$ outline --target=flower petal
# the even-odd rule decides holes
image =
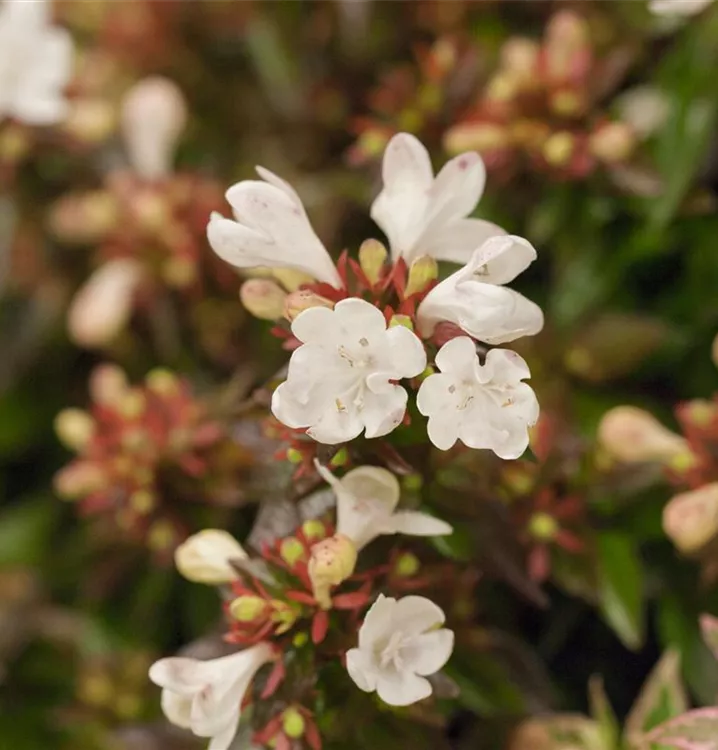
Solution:
[[[400,488],[399,481],[393,473],[383,468],[372,466],[362,466],[351,470],[339,481],[343,490],[355,498],[369,498],[387,508],[389,512],[393,511],[398,503],[400,496]]]
[[[298,340],[306,344],[317,344],[326,343],[328,335],[334,338],[333,331],[336,326],[333,311],[326,307],[312,307],[301,312],[292,323],[291,328],[294,335]]]
[[[393,514],[390,521],[392,529],[395,533],[401,533],[416,536],[436,536],[447,535],[453,533],[453,529],[451,525],[442,520],[425,513],[413,511],[400,511]]]
[[[380,310],[373,305],[359,298],[348,298],[338,302],[333,309],[335,325],[338,329],[338,337],[344,340],[349,339],[366,339],[371,343],[374,338],[385,335],[387,326],[384,316]]]
[[[363,406],[361,412],[361,418],[365,427],[365,436],[369,439],[383,436],[395,429],[402,421],[405,413],[408,396],[406,390],[399,386],[389,384],[389,388],[380,393],[372,392],[372,389],[367,390],[364,395]]]
[[[416,674],[424,676],[434,674],[444,666],[450,657],[454,646],[454,632],[443,628],[438,630],[421,634],[415,637],[410,646],[403,648],[402,652],[407,668]]]
[[[449,225],[428,230],[422,237],[421,244],[421,252],[441,261],[446,261],[464,265],[468,263],[476,249],[491,238],[502,236],[506,234],[505,230],[493,223],[482,219],[474,218],[465,218],[456,220]]]
[[[168,689],[163,689],[161,697],[161,705],[163,712],[168,720],[173,724],[185,729],[190,729],[190,719],[192,702],[192,698],[184,695],[180,695]]]
[[[380,674],[377,680],[376,690],[379,698],[389,705],[398,706],[406,706],[417,702],[430,696],[432,692],[431,684],[425,678],[409,672],[391,672],[384,670]]]
[[[417,634],[434,628],[444,623],[445,617],[443,610],[431,600],[421,596],[405,596],[397,601],[391,614],[392,630],[397,630],[407,634]]]
[[[358,641],[360,650],[373,650],[377,643],[390,635],[393,630],[393,613],[397,604],[397,599],[380,594],[369,609],[359,630]]]
[[[418,376],[425,370],[427,363],[426,351],[420,339],[411,331],[403,326],[399,325],[389,329],[386,335],[389,345],[389,351],[394,369],[398,377],[410,378]]]
[[[478,360],[476,346],[473,340],[465,336],[461,336],[452,339],[442,346],[436,355],[435,362],[442,373],[448,373],[458,378],[471,380],[476,377],[476,367]]]
[[[360,689],[365,692],[371,692],[375,690],[378,671],[369,654],[358,648],[352,648],[346,652],[346,664],[348,672],[351,678]]]

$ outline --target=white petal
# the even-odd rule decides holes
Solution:
[[[454,646],[454,633],[450,630],[444,628],[416,636],[410,646],[401,650],[407,669],[417,674],[424,676],[434,674],[444,666],[450,657]]]
[[[472,218],[464,218],[453,221],[450,225],[428,230],[421,238],[421,252],[441,261],[446,261],[464,265],[468,263],[475,251],[489,239],[505,235],[505,230],[493,223],[482,219]]]
[[[307,431],[308,435],[318,442],[330,445],[334,445],[352,440],[358,436],[364,428],[364,424],[359,414],[355,408],[349,408],[341,410],[337,408],[328,408],[322,415]]]
[[[340,288],[341,280],[331,258],[313,230],[303,208],[293,191],[290,195],[281,187],[265,182],[248,180],[236,184],[227,191],[227,199],[233,208],[236,222],[213,216],[207,228],[209,241],[214,251],[227,262],[239,268],[263,266],[274,268],[290,267],[308,274],[314,278]]]
[[[397,599],[380,594],[369,609],[359,630],[358,639],[360,650],[373,650],[377,644],[390,636],[393,631],[393,614],[397,604]]]
[[[163,712],[168,720],[173,724],[182,728],[186,729],[190,728],[190,715],[192,703],[192,698],[187,696],[180,695],[167,689],[163,689],[161,697],[161,705]]]
[[[389,389],[379,394],[373,393],[369,390],[365,393],[361,417],[365,427],[365,436],[370,439],[383,436],[391,432],[403,421],[408,397],[406,390],[400,386],[387,384]]]
[[[206,750],[229,750],[232,744],[237,731],[240,716],[238,711],[236,721],[229,724],[221,733],[213,736]]]
[[[360,689],[365,692],[373,692],[376,688],[376,681],[378,671],[369,654],[364,651],[354,647],[346,652],[346,664],[348,672],[351,678]]]
[[[204,686],[213,672],[211,666],[207,668],[207,662],[203,662],[196,659],[183,657],[169,657],[157,661],[150,667],[149,677],[152,682],[177,694],[184,696],[189,696]]]
[[[439,449],[446,451],[453,447],[453,446],[459,438],[459,425],[455,414],[444,414],[438,413],[430,417],[427,426],[427,434],[432,444]]]
[[[389,329],[386,335],[389,345],[394,369],[398,376],[407,378],[416,377],[426,369],[427,361],[426,352],[420,339],[411,331],[403,326],[398,325]]]
[[[456,407],[456,396],[450,389],[456,389],[456,379],[454,375],[441,373],[431,375],[423,381],[417,394],[417,405],[419,412],[425,416],[429,416],[453,411]]]
[[[527,240],[518,236],[509,235],[493,237],[487,240],[476,249],[466,267],[465,271],[485,283],[500,285],[510,283],[537,258],[536,250]]]
[[[301,312],[292,323],[291,329],[295,337],[300,341],[304,343],[317,344],[326,343],[329,337],[334,338],[335,319],[333,310],[326,307],[312,307]]]
[[[528,366],[524,359],[518,354],[512,350],[500,349],[492,349],[487,354],[484,365],[481,369],[480,382],[487,382],[490,380],[495,380],[511,382],[520,381],[530,377],[530,371]]]
[[[349,494],[356,498],[370,498],[385,507],[390,511],[394,510],[400,498],[400,486],[398,480],[394,474],[386,469],[373,466],[362,466],[351,470],[339,481],[343,489]]]
[[[377,337],[385,335],[387,325],[383,314],[377,307],[359,298],[347,298],[337,303],[333,309],[335,324],[339,329],[338,336],[344,340],[365,338],[370,342]]]
[[[477,152],[466,152],[455,157],[446,163],[437,175],[430,190],[430,214],[428,224],[445,225],[451,221],[465,217],[473,210],[479,201],[484,189],[486,178],[485,164]]]
[[[438,536],[451,534],[453,530],[452,526],[444,521],[425,513],[413,511],[400,511],[395,513],[391,519],[391,525],[394,532],[399,533],[416,536]]]
[[[385,150],[382,169],[384,186],[372,205],[371,216],[389,238],[393,259],[397,260],[402,254],[410,252],[413,244],[423,228],[423,220],[428,202],[428,192],[433,180],[433,171],[428,153],[421,143],[412,135],[401,133],[394,136],[389,142]]]
[[[424,678],[408,672],[393,672],[383,671],[378,678],[376,687],[379,698],[389,705],[398,706],[406,706],[427,698],[432,692],[431,684]]]
[[[425,597],[412,595],[404,597],[398,600],[391,614],[392,626],[394,630],[399,630],[406,634],[417,634],[433,628],[444,623],[445,619],[444,613],[440,607]]]
[[[435,358],[435,363],[442,373],[449,373],[458,378],[472,380],[476,377],[478,360],[475,343],[468,337],[463,336],[452,339],[442,346]]]

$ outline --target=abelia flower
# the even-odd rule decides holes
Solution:
[[[69,33],[64,29],[50,25],[50,4],[45,0],[5,0],[0,10],[0,118],[7,116],[32,125],[48,125],[58,122],[66,115],[67,105],[62,92],[72,73],[72,42]]]
[[[183,657],[174,657],[162,659],[153,664],[149,672],[150,680],[162,688],[162,709],[169,721],[182,728],[189,729],[198,737],[212,738],[207,750],[229,750],[239,725],[241,706],[248,688],[257,671],[274,658],[273,648],[267,643],[263,642],[232,655],[205,661]]]
[[[400,533],[417,536],[435,536],[451,534],[453,530],[449,524],[428,514],[415,511],[395,511],[401,495],[399,483],[394,473],[380,467],[366,466],[354,468],[339,480],[328,469],[316,462],[316,467],[320,474],[333,488],[337,504],[337,532],[351,538],[359,550],[381,535]]]
[[[217,585],[230,583],[238,578],[237,572],[231,564],[231,560],[245,560],[248,556],[242,546],[226,531],[219,529],[204,529],[185,540],[175,551],[175,565],[182,576],[191,581],[211,585]]]
[[[350,676],[360,689],[366,692],[376,691],[380,699],[389,705],[406,706],[428,697],[432,692],[432,687],[426,676],[434,674],[446,664],[453,650],[454,636],[453,631],[440,627],[445,621],[444,611],[430,600],[419,596],[407,596],[399,600],[380,595],[367,613],[358,635],[358,647],[350,649],[346,655],[346,665]]]
[[[422,344],[415,334],[403,326],[388,327],[384,315],[370,303],[357,298],[350,298],[338,302],[334,308],[318,307],[305,310],[292,323],[292,333],[303,344],[293,352],[289,364],[287,379],[273,393],[271,411],[279,421],[291,428],[307,428],[307,434],[320,443],[335,444],[353,439],[363,432],[369,438],[382,436],[392,431],[404,418],[408,392],[394,381],[419,375],[426,368],[426,354]]]
[[[399,133],[389,141],[384,154],[382,171],[383,189],[372,204],[371,216],[388,237],[394,262],[402,257],[408,264],[423,255],[457,263],[466,263],[475,249],[490,237],[505,234],[503,230],[488,221],[466,217],[473,211],[483,192],[486,176],[485,168],[480,156],[474,152],[463,153],[446,163],[435,178],[428,152],[417,138],[407,133]]]
[[[467,264],[429,291],[417,309],[417,322],[422,336],[429,337],[438,323],[450,321],[476,339],[493,345],[505,343],[527,335],[535,335],[543,328],[543,314],[540,307],[520,294],[504,286],[529,266],[536,257],[536,251],[527,240],[516,236],[503,236],[489,239],[475,249]]]
[[[428,417],[428,434],[432,443],[441,450],[449,450],[458,439],[470,448],[489,449],[502,459],[516,459],[527,449],[529,440],[528,429],[538,420],[539,408],[534,391],[522,381],[530,376],[528,366],[518,354],[509,350],[495,349],[489,351],[482,366],[477,354],[474,342],[468,337],[457,337],[445,344],[436,355],[435,361],[440,373],[431,375],[422,383],[417,396],[417,405],[421,413]]]
[[[265,168],[256,167],[262,181],[247,180],[237,183],[226,192],[226,197],[233,209],[234,221],[214,212],[207,227],[208,240],[216,254],[231,265],[243,269],[263,266],[271,268],[286,267],[305,273],[317,280],[328,283],[338,289],[342,286],[340,277],[329,254],[313,230],[299,196],[287,182]]]

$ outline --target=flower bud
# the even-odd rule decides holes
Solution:
[[[402,326],[412,331],[414,330],[414,326],[411,318],[407,315],[397,314],[398,315],[393,315],[389,322],[388,328],[392,328],[398,326]]]
[[[376,284],[381,277],[382,270],[388,258],[388,252],[385,246],[377,240],[373,239],[366,239],[359,248],[359,262],[361,269],[371,284]]]
[[[326,527],[320,520],[306,520],[301,527],[302,532],[308,541],[320,540],[326,537]]]
[[[180,390],[180,383],[179,379],[175,374],[168,370],[163,368],[156,368],[148,373],[145,380],[147,387],[156,394],[167,397],[178,394]]]
[[[663,515],[663,528],[666,534],[683,554],[689,554],[699,551],[718,533],[718,482],[713,482],[698,489],[679,494],[673,497],[664,508]]]
[[[212,585],[218,585],[228,583],[238,578],[237,573],[229,562],[234,559],[246,559],[247,555],[241,545],[226,531],[215,529],[206,529],[191,536],[175,550],[175,563],[180,574],[190,581]]]
[[[126,377],[123,371],[115,365],[107,364],[103,364],[96,367],[90,376],[89,385],[89,389],[93,400],[98,404],[106,406],[117,406],[128,389],[129,385]]]
[[[554,539],[559,529],[557,522],[553,517],[543,512],[539,512],[532,515],[528,524],[528,531],[531,536],[539,541],[546,542]]]
[[[267,609],[267,603],[263,598],[253,595],[245,595],[239,597],[231,602],[229,609],[231,615],[240,622],[247,623],[257,620]]]
[[[711,425],[718,416],[718,404],[706,399],[694,399],[679,406],[678,411],[681,421],[697,429],[703,429]]]
[[[405,297],[424,291],[429,285],[438,278],[439,269],[437,261],[431,256],[426,255],[420,257],[413,261],[410,267],[405,292]]]
[[[116,115],[114,105],[105,98],[85,96],[73,99],[70,104],[70,109],[61,128],[74,139],[85,145],[99,144],[111,137],[116,127]]]
[[[68,314],[68,331],[73,342],[80,346],[89,348],[100,347],[114,338],[127,323],[131,314],[135,294],[143,280],[143,270],[140,264],[130,259],[116,259],[108,262],[95,271],[84,285],[76,294],[71,304]]]
[[[353,573],[357,559],[357,548],[350,538],[342,534],[336,534],[312,546],[308,568],[308,572],[312,585],[314,596],[322,609],[330,609],[332,605],[329,593],[331,588],[346,580]]]
[[[240,300],[249,313],[259,319],[274,321],[279,319],[283,313],[285,300],[287,296],[286,292],[274,281],[267,279],[250,279],[243,284],[240,290]]]
[[[511,37],[503,44],[500,55],[501,66],[510,71],[523,83],[531,83],[534,76],[539,53],[539,45],[533,40],[522,37]]]
[[[647,411],[631,406],[618,406],[608,411],[602,418],[598,428],[598,440],[609,454],[620,461],[628,463],[651,461],[669,461],[677,455],[689,452],[689,447],[685,439],[667,429]]]
[[[292,739],[299,739],[304,735],[305,727],[305,720],[299,711],[293,707],[288,707],[282,714],[282,728],[286,736]]]
[[[63,445],[72,450],[79,452],[87,446],[95,431],[95,423],[93,419],[88,413],[81,409],[69,408],[61,411],[55,418],[54,426],[57,437]]]
[[[636,141],[634,133],[630,126],[622,122],[610,122],[598,127],[589,139],[589,149],[593,156],[606,163],[610,164],[623,162],[630,156],[634,149]]]
[[[292,292],[298,290],[301,286],[312,283],[316,280],[311,276],[303,272],[290,268],[274,268],[269,270],[269,275],[278,281],[287,292]]]
[[[56,473],[53,481],[54,489],[62,498],[70,500],[86,496],[102,488],[105,483],[105,477],[100,467],[86,461],[75,461]]]
[[[133,86],[123,99],[121,115],[122,131],[130,163],[135,171],[146,180],[155,180],[170,174],[177,142],[187,122],[187,107],[182,93],[175,83],[168,79],[160,76],[154,76],[143,79]]]
[[[283,539],[280,545],[280,556],[288,565],[293,566],[305,556],[305,546],[295,537],[288,537]]]
[[[325,307],[330,309],[334,309],[334,302],[315,293],[309,290],[298,290],[291,293],[284,298],[283,313],[284,317],[291,322],[300,314],[308,309],[316,307]]]
[[[575,138],[572,134],[566,131],[560,131],[552,134],[546,141],[543,146],[542,153],[545,160],[553,167],[563,167],[568,165],[575,150],[576,145]]]
[[[458,154],[470,150],[475,150],[482,154],[505,149],[511,146],[509,129],[502,125],[489,121],[468,122],[456,125],[447,130],[444,136],[443,145],[449,154]]]
[[[86,244],[96,244],[105,238],[117,225],[119,214],[117,201],[112,194],[104,190],[96,190],[80,193],[70,193],[57,200],[50,209],[49,222],[51,232],[61,241],[66,242]]]
[[[393,572],[396,576],[404,578],[413,576],[417,574],[420,568],[420,561],[413,553],[407,552],[403,552],[394,563]]]

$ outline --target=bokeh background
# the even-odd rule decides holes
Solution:
[[[520,348],[531,367],[551,436],[533,469],[471,456],[426,470],[434,504],[447,509],[461,530],[435,553],[458,564],[450,592],[463,608],[469,645],[448,677],[461,691],[432,722],[372,721],[351,707],[322,716],[328,746],[387,748],[400,737],[418,747],[502,748],[510,726],[533,712],[588,711],[588,678],[599,673],[618,716],[625,717],[650,669],[669,646],[683,655],[682,677],[698,705],[715,704],[718,668],[700,638],[696,617],[718,609],[711,554],[698,561],[678,554],[662,528],[662,509],[676,491],[655,466],[617,466],[595,440],[602,415],[617,404],[636,404],[677,430],[674,406],[689,399],[710,399],[718,380],[710,349],[718,328],[718,138],[718,8],[691,0],[544,1],[456,0],[269,2],[249,1],[57,0],[55,21],[69,29],[76,45],[67,119],[52,128],[31,127],[6,117],[0,127],[0,749],[169,750],[202,746],[165,726],[147,669],[152,660],[215,631],[220,615],[214,593],[181,580],[171,565],[171,551],[184,534],[207,525],[227,527],[243,540],[254,527],[279,523],[287,473],[263,421],[263,389],[287,357],[269,331],[272,300],[239,297],[240,278],[211,255],[204,231],[211,210],[227,213],[223,191],[262,164],[294,184],[327,248],[353,253],[378,231],[368,218],[384,145],[395,131],[414,132],[431,151],[436,167],[458,152],[478,149],[486,162],[489,182],[478,213],[533,242],[540,258],[516,285],[546,310],[546,330]],[[81,419],[58,426],[56,415],[69,407],[85,409],[123,388],[118,370],[95,370],[105,362],[120,366],[132,383],[144,383],[173,417],[150,435],[166,448],[153,465],[160,500],[140,494],[131,438],[114,422],[120,481],[111,497],[87,503],[81,487],[95,476],[63,473],[83,439]],[[166,149],[163,180],[147,181],[147,145]],[[175,83],[180,93],[156,79],[143,100],[127,103],[137,84],[157,75]],[[519,750],[563,748],[538,737]],[[118,407],[119,420],[133,418],[132,399]],[[570,747],[607,748],[584,739]]]

